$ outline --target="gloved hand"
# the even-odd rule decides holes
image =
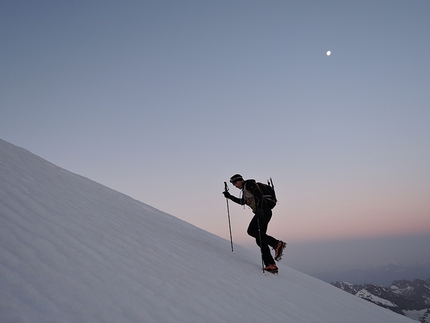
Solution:
[[[264,213],[263,209],[258,209],[255,214],[258,220],[259,218],[259,220],[263,219],[264,215]]]
[[[231,199],[231,195],[232,196],[228,191],[224,191],[223,194],[225,197],[226,198]]]

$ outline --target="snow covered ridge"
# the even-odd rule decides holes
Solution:
[[[256,322],[324,323],[343,322],[354,323],[371,322],[390,323],[413,322],[407,318],[345,293],[328,284],[285,266],[288,261],[288,251],[285,256],[278,275],[261,275],[259,254],[238,246],[231,253],[229,242],[134,199],[58,167],[20,148],[0,139],[0,322],[146,322],[200,322],[209,323],[232,322]]]
[[[333,283],[333,285],[349,293],[388,309],[421,322],[430,322],[430,284],[429,286],[430,279],[427,281],[417,279],[413,281],[403,280],[395,281],[388,287],[384,287],[373,284],[354,285],[344,282],[339,282]]]

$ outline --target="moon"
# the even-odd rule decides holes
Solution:
[[[331,55],[331,51],[330,50],[326,52],[326,55],[329,56]]]

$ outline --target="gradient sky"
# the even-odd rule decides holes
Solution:
[[[225,238],[229,239],[225,198],[221,194],[224,182],[235,173],[262,181],[270,177],[274,179],[279,202],[268,232],[288,242],[294,255],[294,245],[305,244],[310,256],[314,245],[324,241],[354,241],[397,237],[430,236],[430,0],[304,1],[4,1],[0,3],[0,138],[22,147],[66,169],[92,179]],[[254,248],[252,239],[245,234],[251,212],[230,203],[234,241]],[[386,262],[414,261],[409,249],[390,259],[380,258],[380,253],[388,254],[389,247],[370,258]],[[415,260],[430,259],[430,249],[424,246]],[[238,195],[238,191],[230,186],[231,192]]]

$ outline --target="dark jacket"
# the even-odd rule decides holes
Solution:
[[[258,209],[261,209],[263,205],[263,197],[262,193],[257,184],[255,180],[250,179],[245,181],[244,180],[242,191],[242,197],[240,198],[233,196],[230,198],[232,201],[241,205],[248,205],[255,214]]]

